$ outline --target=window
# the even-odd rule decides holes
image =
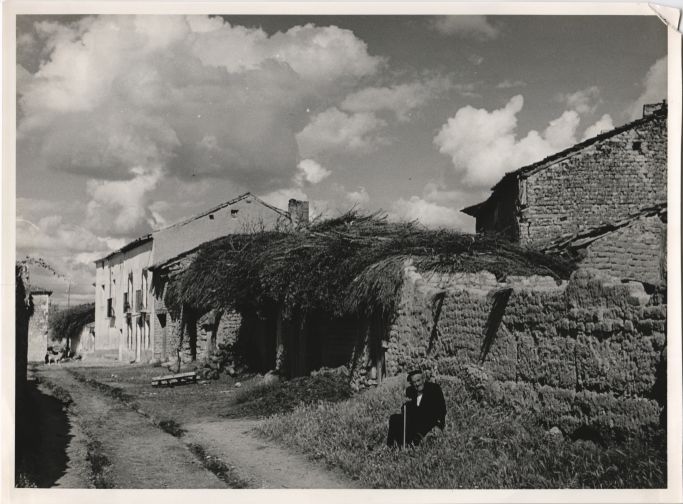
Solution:
[[[108,298],[107,301],[107,317],[111,318],[115,317],[113,304],[113,300],[112,298]]]
[[[210,214],[209,217],[210,220],[214,220],[214,215],[212,214]]]
[[[231,217],[236,219],[239,211],[238,209],[232,209],[231,212]]]

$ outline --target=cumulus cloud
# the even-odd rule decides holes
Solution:
[[[85,18],[70,24],[43,21],[34,25],[34,36],[42,45],[43,60],[34,74],[21,73],[19,138],[18,153],[20,165],[42,165],[108,180],[131,179],[131,166],[161,166],[164,171],[185,179],[207,176],[226,177],[257,190],[269,190],[290,180],[295,171],[298,155],[295,134],[307,120],[302,102],[314,102],[327,93],[339,93],[343,82],[353,82],[378,70],[384,60],[368,54],[366,45],[350,31],[332,26],[320,27],[309,24],[270,35],[259,29],[233,26],[219,18],[203,16],[103,16]]]
[[[296,136],[301,156],[312,157],[322,153],[337,153],[341,152],[360,153],[369,152],[387,141],[380,136],[380,131],[387,123],[371,112],[346,113],[335,107],[332,107],[314,116],[311,120]]]
[[[340,105],[341,109],[352,113],[386,110],[392,111],[400,121],[406,121],[410,119],[411,112],[437,96],[454,86],[449,79],[441,77],[439,78],[432,78],[425,81],[418,81],[386,87],[367,87],[347,96]]]
[[[443,35],[464,38],[468,38],[482,41],[496,39],[500,34],[500,28],[489,21],[486,16],[480,15],[459,15],[457,16],[442,16],[435,19],[433,25],[437,32]]]
[[[393,220],[398,220],[417,221],[426,226],[432,228],[453,228],[462,229],[464,226],[464,219],[459,211],[427,200],[418,196],[413,196],[408,199],[400,198],[393,203],[388,216]]]
[[[36,267],[30,267],[30,282],[34,286],[53,290],[53,302],[65,303],[68,295],[71,303],[90,302],[93,294],[92,283],[95,274],[94,261],[104,256],[112,250],[107,241],[100,238],[83,226],[66,222],[59,212],[66,204],[23,198],[17,198],[16,238],[17,260],[28,256],[41,258],[57,271],[59,275],[54,275],[51,271]],[[33,219],[31,213],[42,213],[51,212],[50,216],[37,219]]]
[[[298,170],[295,176],[294,181],[297,185],[302,186],[306,184],[314,185],[319,183],[330,175],[331,175],[331,171],[325,168],[313,159],[303,159],[298,165]]]
[[[87,191],[91,199],[87,206],[86,213],[86,224],[88,228],[100,235],[117,237],[142,235],[158,227],[160,223],[155,220],[154,215],[150,209],[150,192],[155,189],[160,179],[161,173],[160,169],[147,171],[141,168],[134,168],[131,173],[135,176],[130,180],[112,181],[92,180],[87,183]]]
[[[365,187],[361,186],[355,191],[349,191],[346,195],[346,199],[351,205],[356,206],[364,206],[368,204],[370,200],[370,197]]]
[[[615,128],[614,127],[613,120],[609,114],[604,114],[597,122],[587,128],[584,133],[582,140],[587,140],[585,139],[591,138],[603,132],[609,131]]]
[[[542,133],[534,130],[521,139],[517,139],[517,115],[522,109],[524,101],[521,95],[513,96],[503,108],[491,112],[469,106],[461,108],[442,127],[434,139],[434,144],[438,147],[440,152],[451,157],[455,171],[461,175],[463,183],[471,187],[482,187],[489,186],[498,180],[505,172],[539,160],[546,156],[570,146],[576,142],[575,133],[580,120],[576,111],[566,111],[559,117],[552,121]]]
[[[643,105],[659,102],[667,98],[667,58],[663,57],[655,62],[648,71],[642,83],[643,90],[641,94],[629,110],[630,119],[634,120],[642,117]]]
[[[573,93],[562,93],[557,96],[558,101],[565,104],[568,108],[576,111],[581,114],[590,113],[594,112],[600,102],[600,89],[596,86],[592,86],[585,89],[577,91]]]
[[[261,199],[270,204],[280,209],[287,210],[289,201],[291,199],[295,199],[303,201],[308,201],[309,199],[305,192],[300,188],[283,188],[263,195]]]

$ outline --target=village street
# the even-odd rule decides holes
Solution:
[[[115,366],[94,367],[76,363],[63,365],[37,366],[31,371],[38,383],[43,402],[71,396],[72,404],[67,408],[68,426],[61,439],[65,440],[62,454],[57,447],[50,452],[56,467],[63,465],[63,474],[56,474],[55,486],[70,488],[98,487],[106,488],[350,488],[354,484],[309,462],[303,457],[255,437],[250,432],[258,420],[248,419],[221,418],[214,414],[227,402],[223,399],[214,410],[206,401],[212,396],[226,398],[232,391],[222,383],[198,384],[164,390],[158,396],[151,386],[136,387],[113,381],[126,373],[144,368],[157,373],[163,369],[146,366]],[[96,373],[110,378],[105,385],[90,379]],[[197,402],[204,402],[204,409],[199,411],[194,408]],[[125,389],[125,395],[109,392]],[[181,400],[167,400],[180,395]],[[54,423],[46,416],[46,423]]]

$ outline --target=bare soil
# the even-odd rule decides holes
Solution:
[[[38,369],[37,373],[44,379],[69,391],[74,401],[72,408],[89,440],[98,442],[98,449],[108,462],[104,465],[102,474],[104,486],[115,488],[226,488],[225,484],[209,471],[203,467],[179,440],[157,428],[144,418],[116,400],[109,398],[78,382],[64,369],[59,366],[46,366]]]
[[[71,392],[80,424],[87,424],[87,435],[98,440],[110,463],[104,470],[104,478],[113,488],[224,488],[228,487],[275,488],[354,488],[358,484],[338,473],[324,468],[303,456],[273,442],[258,437],[252,432],[259,420],[252,418],[224,418],[235,406],[236,381],[230,378],[170,388],[152,388],[150,381],[153,376],[168,374],[166,369],[144,365],[101,366],[94,362],[77,362],[59,366],[41,366],[38,372],[47,380],[53,381]],[[96,381],[122,393],[125,400],[116,399],[99,388],[84,383],[84,379]],[[180,437],[174,437],[159,428],[159,424],[170,422],[184,431]],[[214,470],[215,462],[229,469],[231,476],[222,480],[208,470]],[[191,452],[197,453],[197,447],[201,448],[203,465]],[[245,382],[243,386],[248,387],[256,383],[254,378],[253,383]]]

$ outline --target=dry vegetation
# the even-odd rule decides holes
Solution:
[[[203,245],[189,267],[170,282],[166,288],[165,301],[167,306],[177,311],[184,305],[201,311],[213,308],[234,307],[240,311],[260,310],[274,304],[282,304],[286,314],[311,312],[317,310],[337,316],[352,314],[391,313],[395,307],[403,280],[403,264],[410,258],[419,270],[446,272],[476,272],[488,270],[500,278],[510,275],[548,275],[559,279],[567,278],[576,266],[572,262],[525,248],[493,235],[471,235],[449,230],[427,230],[412,222],[391,223],[381,214],[365,215],[352,211],[335,219],[323,220],[306,228],[290,232],[265,231],[249,235],[231,235]]]

